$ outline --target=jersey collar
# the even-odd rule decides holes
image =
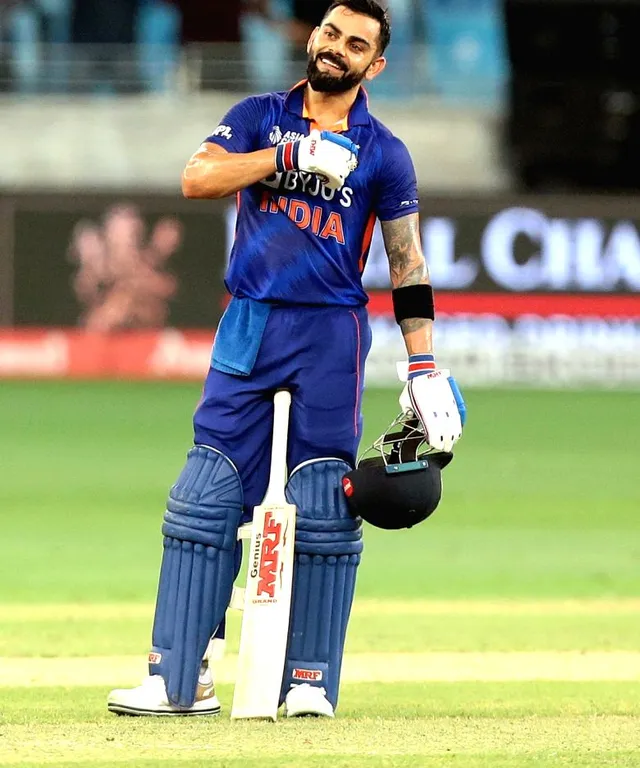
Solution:
[[[368,96],[362,85],[359,90],[355,101],[349,113],[341,124],[334,130],[341,131],[345,131],[357,125],[366,125],[369,121]],[[284,103],[287,110],[303,118],[311,119],[306,109],[304,102],[304,90],[308,81],[304,79],[292,87],[286,94]]]

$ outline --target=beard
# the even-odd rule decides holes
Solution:
[[[361,83],[364,78],[366,71],[361,72],[349,71],[341,60],[331,54],[322,52],[317,54],[309,53],[307,72],[307,77],[310,85],[314,91],[326,93],[343,93],[350,90]],[[318,60],[321,55],[326,58],[331,62],[343,68],[343,74],[334,74],[330,72],[323,72],[318,69]]]

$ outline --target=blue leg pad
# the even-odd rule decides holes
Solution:
[[[329,700],[335,708],[337,704],[343,651],[348,621],[354,594],[357,569],[363,548],[361,522],[349,514],[341,483],[343,477],[351,468],[343,461],[336,459],[320,459],[302,465],[291,474],[286,490],[287,500],[297,506],[294,577],[287,657],[281,693],[281,703],[293,684],[308,683],[324,688]]]
[[[150,675],[159,674],[164,678],[170,702],[179,707],[190,707],[194,702],[200,668],[209,640],[223,620],[231,595],[235,572],[237,531],[243,507],[243,495],[240,479],[234,466],[222,453],[198,445],[189,452],[184,469],[170,492],[163,524],[164,546],[153,631],[153,648],[149,658]]]

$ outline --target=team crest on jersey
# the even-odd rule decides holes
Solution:
[[[274,146],[282,143],[286,143],[298,140],[304,138],[305,134],[293,131],[287,131],[284,135],[279,125],[275,125],[269,135],[269,139]]]

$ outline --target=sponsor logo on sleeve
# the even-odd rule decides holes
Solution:
[[[150,652],[148,658],[148,662],[151,664],[158,664],[161,662],[162,658],[162,654],[155,652]]]
[[[213,132],[212,136],[220,137],[229,140],[233,138],[233,131],[231,127],[226,125],[221,124]]]

